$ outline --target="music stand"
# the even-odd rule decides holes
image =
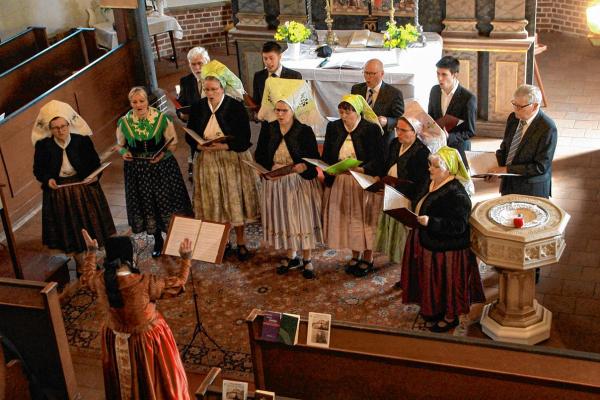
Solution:
[[[195,286],[194,279],[193,268],[190,268],[190,278],[192,289],[194,308],[195,313],[196,323],[193,334],[190,340],[184,347],[181,353],[182,360],[184,360],[187,353],[198,335],[201,334],[200,339],[201,337],[202,347],[206,347],[203,336],[207,339],[220,351],[225,355],[225,350],[210,336],[204,327],[201,317],[199,308],[198,303],[198,297]]]

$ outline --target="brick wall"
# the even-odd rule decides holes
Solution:
[[[565,33],[580,36],[586,36],[588,32],[586,18],[586,8],[590,2],[587,0],[538,0],[537,7],[537,30],[541,32],[547,32],[552,31]]]
[[[195,46],[212,47],[225,47],[225,40],[224,29],[227,24],[232,22],[232,15],[231,4],[221,5],[195,8],[191,9],[177,10],[166,10],[165,14],[176,18],[183,30],[183,38],[180,40],[175,39],[175,45],[180,59],[184,58],[188,50]],[[172,50],[169,35],[166,33],[157,35],[161,57],[168,57],[172,55]],[[154,38],[152,38],[152,47],[156,57]]]

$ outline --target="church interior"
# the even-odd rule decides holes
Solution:
[[[260,218],[244,225],[248,259],[227,248],[220,263],[192,260],[190,273],[177,296],[154,301],[172,332],[187,380],[188,399],[407,399],[430,398],[449,399],[560,398],[591,399],[600,395],[600,198],[600,106],[600,0],[391,0],[246,0],[2,0],[0,12],[0,208],[3,223],[0,232],[0,399],[104,399],[185,398],[172,393],[151,396],[131,389],[121,381],[119,397],[112,397],[105,385],[104,328],[111,311],[103,307],[98,294],[81,280],[83,256],[44,245],[46,191],[35,176],[32,131],[42,107],[52,100],[68,103],[92,130],[91,140],[101,162],[110,162],[100,179],[117,235],[131,236],[135,267],[145,275],[170,276],[180,270],[179,257],[163,254],[155,258],[156,237],[133,230],[128,217],[127,167],[114,134],[130,107],[132,86],[145,87],[147,102],[172,120],[178,143],[173,153],[189,196],[195,201],[198,189],[178,103],[180,80],[191,72],[188,51],[198,45],[237,76],[250,96],[256,72],[264,70],[264,42],[273,41],[278,25],[297,20],[314,31],[294,56],[288,42],[278,41],[283,48],[282,66],[301,71],[323,117],[338,117],[339,99],[364,78],[361,70],[369,58],[382,59],[383,81],[403,91],[405,104],[412,102],[426,111],[431,87],[438,84],[435,64],[445,55],[461,61],[457,81],[476,96],[475,136],[470,139],[471,152],[496,152],[504,141],[508,115],[531,104],[515,105],[515,89],[525,84],[538,86],[542,97],[538,109],[556,124],[556,148],[551,163],[551,196],[515,198],[533,205],[545,215],[541,226],[520,229],[492,223],[492,207],[512,194],[502,196],[498,179],[473,179],[470,247],[476,259],[485,301],[473,304],[452,329],[439,333],[432,331],[418,304],[403,302],[403,290],[395,287],[404,265],[375,250],[371,270],[362,277],[349,275],[343,268],[354,256],[350,249],[335,249],[320,242],[311,255],[316,274],[311,280],[295,269],[280,275],[273,264],[287,254],[266,246]],[[406,49],[349,48],[343,39],[359,32],[385,32],[390,21],[417,26],[419,39]],[[299,315],[298,343],[292,346],[263,339],[267,311]],[[330,340],[325,348],[306,344],[310,336],[309,313],[330,314]],[[329,59],[362,60],[359,70],[322,68],[314,52],[317,43],[334,49]],[[250,120],[250,153],[254,153],[265,122]],[[247,383],[242,398],[226,391],[224,381]],[[315,132],[319,152],[324,148],[325,132]],[[276,397],[261,397],[257,390],[276,392]],[[100,247],[99,260],[109,254]]]

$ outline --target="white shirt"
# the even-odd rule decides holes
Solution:
[[[523,129],[522,137],[524,136],[531,124],[533,120],[538,115],[539,111],[539,106],[538,108],[534,114],[528,119],[526,120],[526,124]]]
[[[54,139],[55,143],[63,150],[62,162],[59,174],[60,177],[68,177],[73,176],[77,173],[74,168],[70,162],[67,156],[66,149],[69,144],[71,140],[70,134],[66,139],[64,144],[61,144],[55,137]]]
[[[442,88],[441,91],[441,109],[442,115],[445,115],[448,107],[452,99],[452,98],[458,87],[459,83],[458,79],[455,79],[452,89],[448,95]]]
[[[374,105],[376,101],[383,81],[380,81],[379,84],[372,88],[370,88],[367,85],[367,89],[365,99],[369,98],[368,97],[369,88],[370,89],[374,90],[373,91],[372,100],[371,104]]]

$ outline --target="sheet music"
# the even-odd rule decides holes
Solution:
[[[467,158],[470,169],[471,175],[486,174],[489,170],[493,168],[498,167],[497,159],[494,152],[474,151],[465,151],[466,158]]]
[[[227,225],[207,222],[202,222],[198,236],[198,239],[193,252],[192,258],[198,260],[212,263],[217,259],[221,243],[226,226]]]
[[[377,178],[361,173],[353,171],[350,171],[350,172],[357,182],[361,187],[361,188],[366,189],[371,186],[377,182]]]
[[[192,242],[192,250],[196,244],[203,221],[190,218],[180,217],[174,217],[173,223],[170,232],[164,253],[168,255],[179,256],[179,246],[184,239],[189,238]]]
[[[322,161],[323,160],[308,158],[303,158],[303,159],[311,164],[316,166],[324,170],[330,167],[330,165]]]
[[[182,126],[183,130],[188,134],[195,140],[199,143],[201,144],[205,142],[207,142],[199,136],[195,131],[184,126]]]
[[[65,184],[57,185],[58,188],[61,188],[73,186],[89,183],[92,180],[111,164],[111,162],[106,162],[102,164],[101,165],[101,166],[95,170],[80,182],[76,182]]]
[[[383,209],[384,211],[402,208],[406,208],[410,210],[411,204],[410,200],[402,194],[389,185],[385,185],[384,190],[384,200]]]
[[[270,172],[261,165],[253,161],[246,160],[242,160],[242,162],[243,162],[255,170],[260,174],[262,175],[267,173]]]
[[[438,149],[446,145],[447,143],[446,133],[440,127],[425,111],[417,101],[413,100],[409,100],[405,102],[405,109],[404,116],[414,118],[420,121],[423,126],[423,131],[419,137],[419,138],[429,149],[433,153],[437,152]]]

